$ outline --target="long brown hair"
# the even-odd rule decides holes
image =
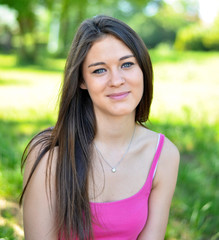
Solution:
[[[53,129],[46,130],[37,135],[28,145],[24,152],[22,159],[22,169],[25,164],[27,158],[29,154],[39,143],[43,146],[36,160],[20,199],[21,203],[27,187],[38,164],[44,155],[49,151],[49,156],[47,164],[47,168],[48,176],[50,176],[52,154],[56,146],[58,146],[58,153],[56,171],[56,214],[56,221],[59,234],[67,239],[77,236],[79,240],[92,238],[92,219],[89,202],[88,191],[88,174],[91,167],[91,160],[92,142],[95,136],[96,130],[96,121],[92,102],[87,91],[80,88],[81,82],[83,84],[82,65],[89,50],[94,42],[98,39],[107,34],[113,35],[122,41],[134,54],[143,73],[144,79],[144,92],[141,100],[136,109],[135,121],[142,124],[148,120],[152,100],[153,88],[153,72],[150,58],[145,45],[139,37],[128,25],[117,19],[106,16],[98,16],[85,20],[80,26],[73,41],[66,63],[58,116],[57,121]]]

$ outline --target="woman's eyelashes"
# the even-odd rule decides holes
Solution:
[[[99,69],[97,69],[92,72],[95,74],[101,74],[107,71],[105,70],[107,69],[101,68]]]
[[[102,74],[106,72],[107,70],[104,68],[98,68],[100,69],[96,69],[92,72],[95,74]],[[135,64],[132,62],[126,62],[122,64],[121,68],[129,68]]]
[[[129,68],[133,65],[135,64],[132,62],[124,62],[126,63],[122,64],[122,68]]]

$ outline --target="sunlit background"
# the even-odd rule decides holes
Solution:
[[[219,240],[219,158],[219,10],[219,0],[71,0],[0,0],[0,236],[1,240],[23,239],[22,220],[22,213],[18,206],[18,200],[22,187],[22,176],[20,170],[20,158],[27,143],[37,132],[53,125],[56,121],[58,96],[59,90],[63,76],[63,70],[68,51],[78,25],[83,19],[99,14],[106,14],[119,18],[131,26],[142,38],[149,50],[152,59],[154,70],[154,97],[151,112],[150,122],[146,125],[155,131],[163,133],[177,145],[181,154],[181,160],[178,181],[170,212],[170,217],[165,240]]]

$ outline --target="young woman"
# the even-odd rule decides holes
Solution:
[[[152,99],[153,85],[152,81],[153,77],[151,61],[147,50],[143,42],[133,30],[124,23],[111,17],[103,16],[97,16],[82,23],[75,37],[67,60],[58,119],[54,128],[48,129],[35,136],[25,151],[23,161],[25,165],[24,180],[24,187],[21,202],[23,198],[24,228],[26,240],[86,239],[117,240],[160,240],[164,239],[170,206],[176,183],[179,163],[179,154],[177,148],[163,135],[147,129],[144,124],[148,119]]]

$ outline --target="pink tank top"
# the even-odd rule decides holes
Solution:
[[[154,158],[151,165],[150,170],[145,183],[141,189],[137,193],[130,197],[125,199],[111,202],[97,203],[90,202],[91,210],[93,217],[93,231],[95,240],[132,240],[137,239],[138,236],[143,229],[147,221],[148,213],[148,199],[151,191],[153,179],[156,169],[158,160],[163,146],[164,140],[164,135],[159,134],[158,144]]]
[[[146,181],[141,189],[137,193],[130,197],[117,201],[100,203],[90,202],[91,211],[93,218],[93,222],[92,226],[95,240],[136,240],[143,229],[147,221],[148,213],[148,201],[152,186],[153,179],[155,174],[158,160],[163,146],[165,135],[159,134],[158,142],[157,147]],[[64,238],[61,239],[64,240]]]

